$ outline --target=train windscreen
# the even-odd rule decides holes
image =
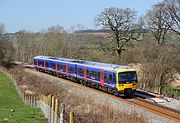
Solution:
[[[118,75],[119,79],[118,77],[119,83],[119,84],[128,83],[137,82],[137,76],[135,71],[130,71],[128,72],[120,72]]]

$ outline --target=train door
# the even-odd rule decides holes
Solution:
[[[100,78],[101,86],[104,86],[104,70],[102,69],[100,69]]]
[[[76,63],[74,66],[75,66],[75,77],[77,77],[78,71]]]
[[[68,63],[66,63],[66,76],[68,76]]]
[[[84,79],[87,80],[87,68],[88,67],[84,66]]]
[[[55,65],[56,65],[56,74],[58,77],[58,71],[59,67],[58,69],[59,66],[57,61]]]
[[[108,84],[113,84],[113,73],[112,72],[104,71],[104,82]]]
[[[46,73],[46,60],[44,58],[44,70]]]
[[[38,59],[34,59],[34,64],[36,68],[37,71],[38,69]]]

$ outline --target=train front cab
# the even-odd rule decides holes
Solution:
[[[133,69],[127,70],[128,69],[124,70],[118,70],[116,73],[116,86],[119,93],[121,95],[125,96],[129,96],[133,95],[137,87],[137,75],[135,70]]]

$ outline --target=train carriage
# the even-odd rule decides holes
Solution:
[[[135,88],[136,90],[137,84],[137,78],[136,71],[132,67],[119,65],[111,64],[96,62],[81,60],[62,58],[53,57],[45,56],[36,56],[38,57],[34,57],[34,64],[37,70],[42,71],[40,72],[45,72],[65,78],[70,79],[73,81],[78,82],[82,84],[100,89],[116,95],[133,95]]]

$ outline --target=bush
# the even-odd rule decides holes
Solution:
[[[180,88],[170,87],[171,86],[166,86],[164,87],[163,87],[162,91],[163,92],[161,93],[174,98],[175,97],[176,98],[180,97]]]

